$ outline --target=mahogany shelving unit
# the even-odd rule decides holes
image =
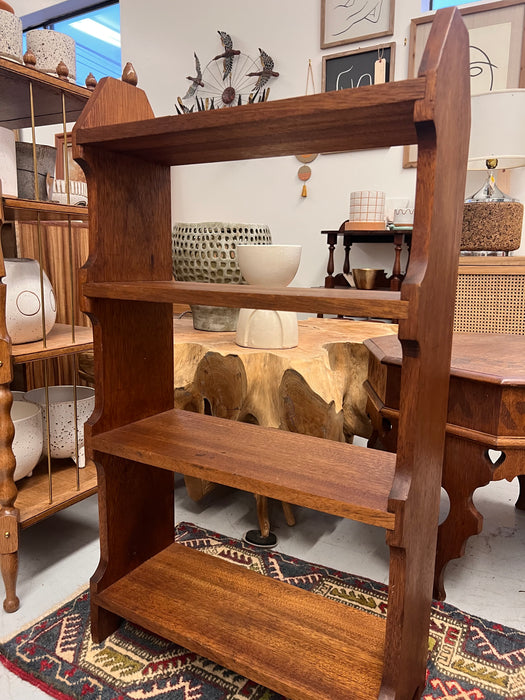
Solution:
[[[19,531],[95,493],[97,489],[96,467],[91,463],[79,471],[72,460],[51,460],[52,488],[50,492],[47,460],[39,462],[31,477],[14,482],[12,478],[14,469],[14,458],[11,448],[13,428],[9,413],[11,402],[10,386],[15,365],[85,352],[92,349],[92,332],[90,328],[57,323],[44,341],[12,345],[7,333],[5,319],[5,285],[0,285],[0,400],[2,417],[0,423],[0,566],[6,592],[4,607],[7,613],[18,610],[19,601],[16,595],[16,581],[18,562]],[[68,122],[76,120],[92,94],[89,90],[25,66],[0,58],[0,126],[14,129],[53,124],[63,124],[64,108]],[[19,198],[0,196],[0,227],[7,222],[69,221],[88,221],[88,208]],[[0,275],[5,275],[3,254],[0,249]],[[33,121],[31,117],[30,85],[33,96]]]
[[[210,658],[294,700],[415,699],[424,687],[447,401],[453,314],[469,130],[468,36],[458,11],[451,8],[437,12],[417,79],[195,114],[154,118],[144,92],[110,79],[103,79],[73,130],[74,156],[87,164],[91,214],[89,263],[81,270],[83,308],[94,321],[96,410],[86,427],[86,442],[99,472],[101,561],[91,581],[92,635],[99,643],[126,618]],[[411,261],[399,293],[290,288],[270,290],[250,286],[197,284],[172,281],[170,165],[213,162],[311,152],[331,152],[417,143],[419,149]],[[393,454],[173,409],[172,302],[224,305],[397,318],[404,354],[398,453]],[[187,474],[384,528],[390,549],[390,591],[386,621],[173,543],[174,525],[173,472]]]

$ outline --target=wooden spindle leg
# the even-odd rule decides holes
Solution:
[[[327,238],[328,242],[329,250],[329,255],[327,267],[327,275],[325,278],[325,288],[334,288],[335,284],[333,274],[335,269],[334,260],[334,253],[337,242],[337,233],[329,233]]]
[[[14,505],[18,493],[13,479],[15,468],[15,460],[12,450],[12,442],[14,435],[14,426],[11,419],[10,412],[12,401],[12,397],[8,384],[1,384],[0,389],[0,569],[4,583],[6,596],[3,604],[5,612],[15,612],[19,606],[19,600],[16,594],[16,582],[18,570],[18,512]]]

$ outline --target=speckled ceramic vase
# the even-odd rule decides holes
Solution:
[[[74,386],[52,386],[48,388],[50,436],[50,454],[52,458],[75,458],[75,425]],[[94,410],[95,397],[93,387],[77,386],[76,391],[79,467],[85,467],[84,450],[84,424]],[[48,452],[47,445],[46,388],[37,388],[25,393],[25,399],[36,403],[42,408],[43,422],[43,452],[46,456]]]
[[[173,271],[176,280],[181,281],[240,284],[243,280],[237,257],[237,244],[266,245],[271,244],[271,234],[267,225],[213,222],[200,223],[176,223],[172,231]],[[215,331],[236,331],[239,309],[196,305],[191,305],[194,328],[198,330]]]
[[[73,38],[67,35],[52,30],[42,29],[35,29],[26,32],[27,49],[32,51],[36,59],[36,68],[46,73],[53,75],[57,75],[56,68],[61,61],[66,65],[69,71],[68,80],[75,83],[76,77],[76,59],[75,42]]]
[[[11,409],[11,417],[15,430],[12,448],[16,461],[16,466],[14,476],[15,481],[31,475],[42,454],[43,442],[42,412],[39,405],[25,400],[14,400]]]
[[[6,287],[6,325],[13,344],[17,344],[41,340],[43,336],[40,273],[40,267],[37,260],[26,258],[18,259],[5,259],[6,276],[4,280]],[[56,322],[56,303],[54,293],[47,275],[43,272],[44,309],[46,333],[50,332]]]
[[[22,63],[23,59],[22,21],[11,12],[0,7],[0,56],[17,62]]]

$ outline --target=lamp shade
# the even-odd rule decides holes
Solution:
[[[471,99],[471,129],[468,162],[468,170],[486,170],[486,159],[498,159],[498,169],[525,167],[525,89],[509,89],[489,92],[473,95]]]

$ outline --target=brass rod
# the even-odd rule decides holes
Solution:
[[[34,108],[33,89],[32,80],[29,81],[30,99],[30,111],[31,117],[32,139],[33,162],[34,176],[34,192],[35,200],[40,200],[38,177],[38,166],[36,150],[35,116]]]
[[[68,222],[68,245],[69,249],[70,283],[71,307],[71,332],[72,342],[74,343],[76,338],[75,334],[76,314],[76,297],[75,290],[76,292],[75,275],[75,268],[73,256],[73,240],[71,218],[69,214],[67,218]]]
[[[47,340],[46,325],[45,310],[44,287],[43,255],[42,238],[41,225],[40,212],[37,212],[37,229],[38,251],[39,272],[40,282],[40,299],[41,309],[42,331],[42,338],[43,348],[47,348]]]
[[[63,126],[63,134],[64,140],[63,149],[64,169],[64,173],[66,192],[66,201],[69,206],[70,203],[70,191],[69,168],[68,148],[67,133],[67,123],[66,114],[65,97],[65,93],[66,92],[62,91],[62,104]]]
[[[51,455],[50,421],[49,396],[49,388],[47,368],[47,360],[43,360],[44,368],[45,405],[46,427],[47,453],[48,475],[49,501],[50,505],[53,501],[52,478]]]
[[[77,401],[77,375],[78,371],[77,362],[77,355],[73,354],[74,368],[74,392],[73,400],[74,410],[75,442],[75,452],[76,474],[76,478],[77,490],[80,490],[80,476],[79,453],[78,423],[77,425],[78,418]]]

